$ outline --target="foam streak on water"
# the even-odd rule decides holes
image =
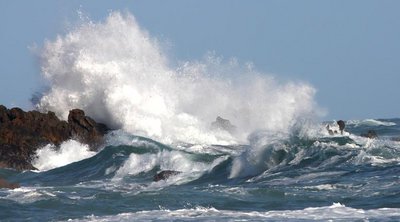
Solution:
[[[149,211],[145,211],[134,213],[125,213],[113,216],[99,217],[93,216],[89,216],[84,219],[78,220],[69,220],[72,221],[129,221],[133,220],[154,221],[172,221],[176,220],[183,221],[216,221],[214,220],[223,221],[261,221],[265,220],[272,221],[311,221],[325,221],[336,220],[345,221],[366,220],[370,219],[375,220],[392,220],[396,218],[400,218],[400,214],[399,209],[394,209],[384,208],[372,210],[368,210],[356,209],[344,206],[339,203],[334,203],[333,205],[325,207],[309,208],[291,211],[290,210],[282,211],[256,212],[242,212],[222,210],[218,210],[214,208],[209,208],[199,207],[192,209],[183,209],[171,211],[169,210]]]
[[[240,64],[235,60],[227,61],[212,55],[206,56],[204,60],[181,62],[179,66],[173,67],[157,41],[140,27],[132,15],[114,12],[103,22],[84,21],[67,34],[46,42],[42,54],[42,75],[50,83],[50,89],[41,99],[37,107],[42,111],[51,110],[56,112],[58,116],[65,119],[70,109],[75,108],[84,109],[88,115],[113,127],[122,129],[130,133],[146,136],[167,143],[184,142],[210,144],[232,144],[245,141],[248,135],[255,130],[262,129],[278,131],[288,131],[299,117],[313,116],[317,109],[314,103],[314,89],[307,84],[291,82],[281,83],[269,75],[259,73],[250,66]],[[228,119],[238,128],[237,132],[230,134],[225,131],[210,129],[210,124],[218,116]]]

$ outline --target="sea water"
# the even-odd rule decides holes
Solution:
[[[337,128],[335,121],[320,122],[324,112],[314,101],[315,89],[307,83],[282,81],[271,75],[259,72],[250,64],[242,64],[234,59],[226,60],[210,53],[200,61],[187,61],[172,65],[160,42],[139,26],[132,15],[112,12],[105,21],[95,22],[85,19],[65,34],[46,42],[41,53],[42,73],[49,85],[49,90],[44,92],[36,107],[43,111],[53,110],[61,119],[66,119],[70,108],[81,108],[91,117],[114,128],[106,136],[104,145],[97,152],[91,151],[88,146],[73,140],[66,141],[58,147],[47,145],[38,149],[33,164],[38,170],[19,172],[0,168],[0,176],[12,182],[19,182],[22,187],[12,190],[0,189],[0,219],[6,221],[242,221],[328,221],[400,221],[400,119],[346,120],[345,133],[330,135],[325,127]],[[181,172],[161,181],[153,181],[154,175],[163,170],[172,170]],[[230,121],[234,130],[212,126],[218,116]],[[360,137],[369,130],[375,130],[379,137],[375,139]]]
[[[381,125],[371,125],[369,121],[348,121],[348,132],[344,135],[323,135],[311,138],[301,138],[297,134],[271,139],[263,138],[271,142],[260,145],[251,143],[246,145],[166,145],[150,139],[133,135],[122,131],[111,131],[107,137],[107,145],[98,153],[89,151],[87,146],[74,141],[66,141],[58,151],[45,146],[40,150],[34,164],[38,171],[17,172],[10,170],[1,170],[0,175],[10,181],[19,182],[22,187],[12,190],[0,189],[0,216],[2,220],[63,221],[67,220],[78,221],[196,221],[200,220],[221,221],[257,221],[261,220],[278,221],[338,220],[345,221],[369,220],[374,221],[395,221],[400,219],[400,142],[394,141],[392,135],[400,132],[400,119],[377,120]],[[162,170],[176,170],[182,173],[157,182],[153,181],[154,175]],[[364,131],[375,129],[380,137],[376,140],[358,136],[358,131]]]

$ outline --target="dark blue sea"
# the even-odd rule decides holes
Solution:
[[[166,145],[148,138],[132,135],[120,130],[110,132],[107,137],[107,144],[98,152],[87,151],[85,146],[72,140],[65,143],[57,150],[49,145],[41,149],[34,165],[41,170],[20,172],[4,169],[0,169],[0,176],[12,182],[20,183],[22,187],[12,190],[0,189],[0,221],[331,221],[400,221],[400,119],[370,119],[358,121],[346,121],[345,133],[332,135],[324,131],[327,123],[334,127],[335,123],[326,122],[319,124],[320,131],[311,136],[295,130],[288,134],[261,131],[249,136],[248,144],[223,145],[180,144]],[[182,172],[157,182],[153,181],[154,175],[163,170],[173,170]],[[364,138],[359,135],[373,129],[378,135],[377,139]]]

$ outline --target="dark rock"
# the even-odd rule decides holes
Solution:
[[[5,144],[0,144],[0,168],[8,168],[15,169],[20,171],[25,170],[36,170],[30,162],[35,153],[34,152],[35,149],[31,149],[27,147],[19,147],[15,145]]]
[[[212,130],[213,129],[219,129],[227,131],[230,133],[234,133],[236,130],[236,126],[232,125],[230,121],[226,119],[221,118],[223,117],[218,116],[216,119],[216,121],[211,123]]]
[[[378,137],[377,133],[373,130],[370,130],[366,133],[362,133],[361,136],[364,137],[374,139]]]
[[[96,123],[94,120],[89,117],[85,116],[85,114],[82,110],[74,109],[70,111],[68,118],[68,123],[70,128],[71,136],[76,139],[86,144],[88,144],[92,147],[96,147],[103,143],[103,137],[109,129],[106,125],[100,123]]]
[[[336,122],[336,123],[339,128],[339,132],[338,131],[336,126],[334,125],[332,128],[328,123],[326,126],[326,130],[328,131],[329,135],[334,135],[339,133],[340,131],[340,133],[342,136],[345,128],[345,122],[342,120],[340,120]]]
[[[35,168],[30,164],[34,157],[36,150],[42,146],[49,144],[59,145],[63,142],[69,139],[75,139],[90,146],[92,150],[96,149],[102,144],[104,136],[108,129],[104,124],[97,123],[89,117],[85,116],[84,111],[76,109],[70,111],[68,122],[64,121],[58,119],[54,112],[42,113],[35,111],[25,112],[18,108],[13,108],[9,110],[0,104],[0,168],[10,168],[20,170],[31,170]]]
[[[153,181],[157,181],[164,180],[168,179],[171,175],[172,176],[182,173],[180,171],[166,170],[160,172],[154,176]]]
[[[345,127],[345,122],[343,120],[339,120],[338,122],[337,120],[338,127],[339,125],[339,129],[341,133],[342,135],[343,133],[343,131]]]
[[[0,189],[3,188],[12,189],[19,188],[20,186],[19,184],[15,183],[11,183],[7,181],[4,179],[0,178]]]

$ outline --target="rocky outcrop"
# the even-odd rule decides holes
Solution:
[[[103,124],[96,123],[92,118],[86,116],[82,110],[76,109],[70,111],[68,118],[68,122],[59,120],[54,112],[42,113],[35,111],[25,112],[19,108],[8,109],[0,104],[0,168],[11,168],[19,170],[30,170],[35,168],[30,163],[37,149],[48,144],[53,144],[57,146],[69,139],[75,139],[90,146],[94,150],[98,148],[103,142],[103,137],[109,128]]]
[[[160,172],[154,176],[153,181],[157,181],[156,182],[161,180],[165,180],[172,176],[182,173],[179,171],[169,170],[165,170]]]
[[[87,144],[91,147],[95,149],[96,148],[103,143],[103,137],[105,133],[110,129],[104,124],[95,122],[94,120],[89,117],[85,115],[84,111],[78,109],[74,109],[70,111],[68,118],[69,133],[71,137],[83,143]]]
[[[339,127],[340,132],[343,136],[343,132],[345,127],[345,122],[343,120],[339,120],[338,122],[337,120],[337,123]]]

